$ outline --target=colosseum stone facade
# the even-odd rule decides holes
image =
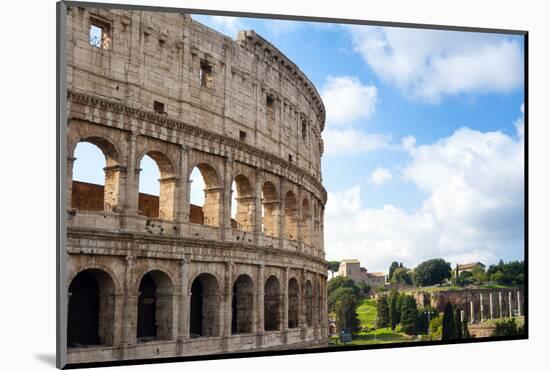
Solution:
[[[323,245],[323,217],[327,194],[321,183],[322,132],[325,119],[324,107],[316,88],[292,61],[254,31],[240,31],[235,41],[195,21],[188,14],[76,7],[67,10],[67,213],[68,363],[74,363],[322,346],[327,344],[326,276],[327,270]],[[105,185],[96,185],[72,180],[75,148],[79,142],[92,143],[105,155]],[[160,196],[139,193],[141,160],[146,154],[156,162],[160,173]],[[190,204],[190,172],[197,167],[205,182],[203,207]],[[237,216],[231,217],[232,182],[237,187]]]

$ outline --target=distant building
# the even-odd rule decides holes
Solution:
[[[356,283],[360,282],[364,282],[372,288],[386,285],[386,274],[382,272],[368,272],[366,268],[360,266],[360,261],[356,259],[346,259],[341,261],[337,276],[344,276],[353,279]]]
[[[463,264],[459,264],[458,263],[457,268],[460,272],[465,271],[471,271],[476,268],[481,268],[485,269],[485,265],[482,263],[478,261],[478,262],[467,263]]]

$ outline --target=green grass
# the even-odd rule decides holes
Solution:
[[[376,311],[376,299],[363,299],[358,307],[357,307],[356,311],[362,327],[366,326],[369,328],[375,327],[377,314]]]
[[[367,333],[361,332],[353,335],[353,342],[344,344],[338,342],[338,337],[334,336],[331,340],[331,344],[340,346],[347,345],[363,345],[382,344],[387,343],[408,342],[413,340],[411,336],[406,335],[402,333],[393,332],[390,328],[383,328],[379,329],[373,330]]]

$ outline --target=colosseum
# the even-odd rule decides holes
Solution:
[[[294,63],[254,31],[239,31],[236,41],[197,22],[189,14],[70,6],[67,10],[67,252],[67,363],[77,363],[317,347],[327,345],[326,264],[323,243],[323,217],[327,194],[322,184],[320,160],[323,152],[324,105],[315,87]],[[95,145],[105,156],[103,185],[72,180],[76,146],[82,142]],[[140,192],[141,162],[147,155],[159,168],[159,196]],[[205,183],[202,206],[190,203],[191,173],[197,168]],[[232,217],[232,198],[237,212]]]

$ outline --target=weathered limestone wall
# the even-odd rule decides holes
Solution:
[[[101,297],[99,325],[105,338],[99,346],[69,348],[69,363],[110,360],[190,355],[262,349],[278,349],[325,345],[327,341],[326,274],[323,233],[326,192],[321,182],[320,160],[323,148],[324,107],[316,90],[302,72],[273,46],[252,31],[241,32],[236,42],[192,20],[189,15],[73,7],[68,10],[67,48],[68,90],[67,186],[69,201],[73,195],[79,199],[68,210],[68,266],[67,287],[83,271],[92,272],[97,280]],[[105,156],[105,187],[101,190],[71,181],[75,147],[82,140],[98,146]],[[148,276],[155,281],[156,338],[138,340],[140,284]],[[160,168],[160,197],[139,194],[140,162],[148,154]],[[205,182],[205,206],[201,209],[190,204],[190,173],[197,166]],[[107,47],[90,46],[89,29],[93,23],[103,25],[109,36]],[[203,335],[190,335],[193,318],[192,300],[202,297]],[[241,297],[238,316],[250,318],[246,332],[233,332],[234,297]],[[266,311],[266,283],[275,280],[279,286],[278,303]],[[237,180],[238,216],[231,220],[231,183]],[[278,316],[275,330],[267,330],[265,314]],[[192,286],[199,280],[204,293],[192,296]],[[236,293],[244,279],[252,283]],[[297,283],[289,296],[289,280]],[[294,324],[298,327],[289,328],[290,313]],[[90,199],[82,199],[87,191]]]

